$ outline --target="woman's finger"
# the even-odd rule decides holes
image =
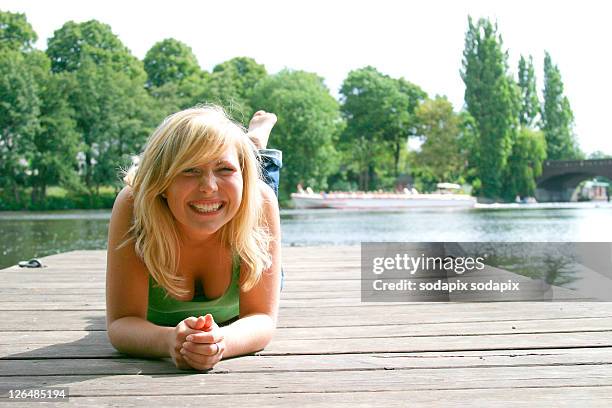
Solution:
[[[194,329],[196,328],[196,324],[198,321],[200,319],[192,316],[191,317],[184,319],[184,321],[188,328]]]
[[[189,342],[200,343],[217,343],[223,340],[224,337],[219,330],[215,330],[210,332],[200,332],[191,334],[187,336],[185,340]]]
[[[220,352],[221,346],[217,343],[200,343],[186,342],[182,344],[182,349],[192,353],[198,354],[204,356],[212,356],[216,355]]]
[[[200,370],[209,370],[214,366],[214,362],[210,359],[185,350],[182,353],[184,359],[189,365],[195,369]]]

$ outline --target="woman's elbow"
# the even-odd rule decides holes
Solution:
[[[122,352],[121,347],[121,345],[118,337],[116,328],[115,323],[118,321],[116,320],[112,321],[107,323],[107,337],[110,343],[113,347],[113,348],[119,352]]]

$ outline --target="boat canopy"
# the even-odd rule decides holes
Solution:
[[[448,190],[455,189],[461,189],[461,186],[457,184],[451,183],[441,182],[443,183],[437,183],[437,185],[436,185],[438,189],[450,189]]]

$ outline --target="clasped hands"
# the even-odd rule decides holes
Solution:
[[[219,327],[214,321],[212,315],[208,314],[204,316],[186,318],[177,325],[172,333],[172,337],[170,343],[170,355],[177,368],[185,370],[191,369],[202,370],[209,370],[222,359],[226,347],[224,339]]]

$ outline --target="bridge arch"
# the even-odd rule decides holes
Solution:
[[[541,202],[550,201],[570,201],[572,194],[581,181],[593,179],[594,177],[601,176],[612,179],[612,159],[593,159],[591,160],[570,160],[546,161],[543,166],[542,174],[536,179],[536,199]]]

